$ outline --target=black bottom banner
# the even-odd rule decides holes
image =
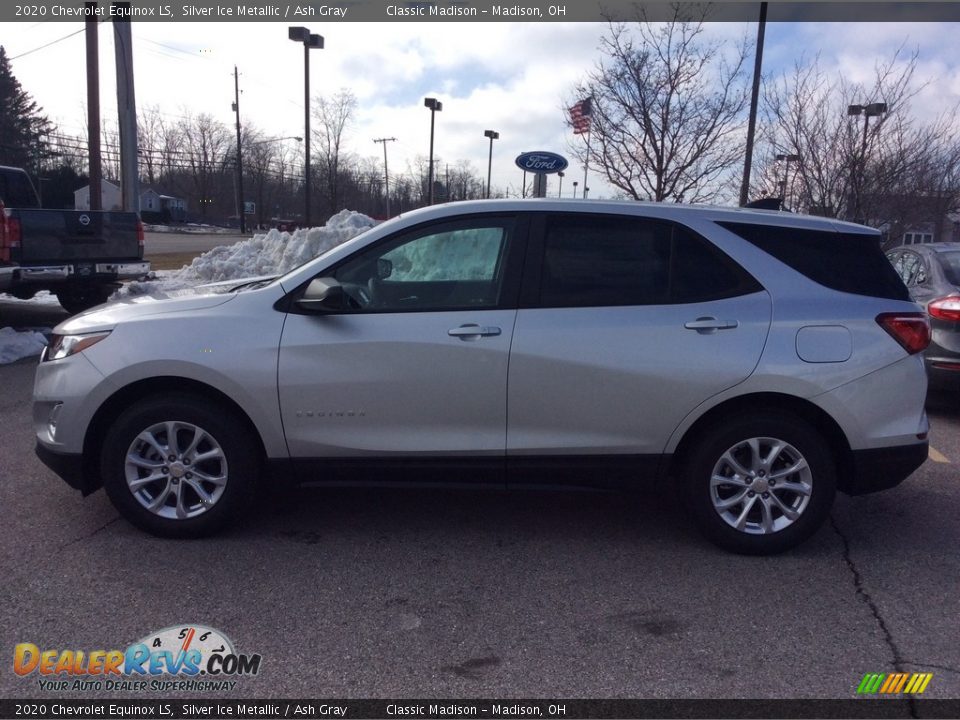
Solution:
[[[807,700],[587,700],[580,699],[480,700],[339,700],[323,699],[245,700],[202,699],[196,700],[82,700],[0,700],[0,719],[31,718],[42,720],[57,718],[91,719],[138,718],[145,720],[179,720],[203,718],[240,718],[325,720],[329,718],[427,720],[504,718],[509,719],[550,718],[626,720],[632,718],[868,718],[960,718],[960,700],[907,699]]]

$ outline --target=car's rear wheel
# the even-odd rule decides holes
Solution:
[[[701,436],[683,464],[680,481],[684,500],[698,527],[709,540],[726,549],[743,554],[774,554],[790,549],[805,540],[824,523],[832,506],[836,485],[836,465],[828,444],[818,431],[804,420],[789,414],[773,411],[765,411],[713,426]]]
[[[124,411],[108,430],[102,449],[101,466],[105,488],[112,502],[126,519],[143,530],[164,537],[196,537],[212,534],[239,517],[248,505],[256,483],[260,465],[256,444],[245,424],[220,405],[191,395],[173,394],[146,398]]]

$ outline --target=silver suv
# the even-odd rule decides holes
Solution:
[[[836,221],[760,211],[636,203],[530,200],[469,202],[423,209],[383,224],[280,277],[221,290],[202,289],[165,298],[141,297],[100,307],[60,324],[37,369],[34,412],[38,454],[47,465],[86,495],[102,485],[123,516],[146,532],[175,537],[207,535],[242,513],[261,478],[310,482],[402,480],[636,488],[674,483],[699,528],[711,541],[739,553],[773,553],[795,546],[826,519],[837,489],[854,495],[889,488],[904,480],[927,456],[926,380],[921,352],[929,341],[929,324],[882,253],[875,230]]]

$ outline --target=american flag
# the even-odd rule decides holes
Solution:
[[[589,132],[592,113],[592,98],[587,98],[577,103],[569,109],[571,123],[573,127],[574,134],[581,134]]]

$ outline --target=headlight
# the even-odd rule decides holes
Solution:
[[[42,356],[41,361],[59,360],[81,352],[107,337],[111,331],[84,334],[70,335],[51,335],[49,343]]]

